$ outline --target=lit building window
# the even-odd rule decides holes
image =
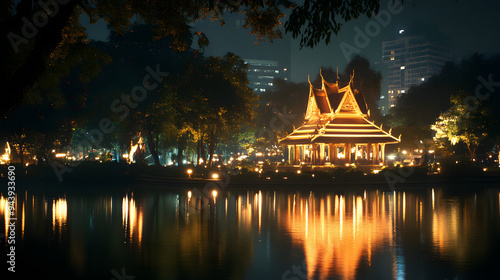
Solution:
[[[395,57],[390,57],[391,62],[392,61],[395,60]]]
[[[421,81],[425,81],[425,78],[421,78]]]
[[[405,90],[401,90],[401,93],[405,93]]]
[[[405,66],[401,66],[400,69],[403,70],[405,69]]]

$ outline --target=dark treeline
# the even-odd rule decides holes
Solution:
[[[54,159],[52,151],[65,152],[69,150],[82,155],[89,150],[103,148],[125,154],[139,141],[143,141],[154,163],[160,166],[160,157],[169,148],[176,147],[179,153],[172,159],[182,164],[186,148],[191,148],[197,159],[201,159],[211,164],[218,145],[236,152],[238,148],[236,141],[243,125],[250,125],[253,118],[257,97],[248,86],[246,64],[236,56],[230,53],[223,57],[208,57],[190,48],[180,52],[171,50],[172,38],[153,39],[152,27],[147,25],[135,25],[123,34],[112,32],[108,42],[90,43],[91,54],[88,62],[80,64],[76,67],[68,65],[67,76],[60,79],[60,84],[54,77],[61,66],[55,64],[53,73],[48,73],[25,97],[22,104],[2,122],[2,135],[8,141],[19,145],[18,154],[24,151],[37,156],[39,164]],[[145,154],[139,149],[135,161],[144,161]],[[186,42],[191,38],[191,34],[186,34]]]

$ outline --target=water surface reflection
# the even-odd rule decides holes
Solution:
[[[496,251],[500,248],[496,237],[500,231],[500,193],[496,188],[463,193],[437,188],[423,188],[416,191],[383,192],[378,190],[336,191],[297,191],[261,190],[206,192],[194,189],[171,192],[137,188],[125,191],[93,191],[89,193],[71,190],[56,192],[28,191],[17,196],[17,242],[20,267],[39,269],[42,273],[56,279],[71,277],[75,279],[112,278],[111,270],[126,267],[128,273],[142,279],[306,279],[455,279],[473,279],[479,275],[488,275],[499,261]],[[4,221],[4,232],[7,236],[9,215],[6,197],[0,194],[0,216]]]

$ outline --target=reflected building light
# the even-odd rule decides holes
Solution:
[[[135,202],[132,196],[129,202],[129,226],[130,232],[129,234],[130,238],[130,242],[134,241],[133,240],[133,236],[134,232],[136,229],[137,211],[135,206]]]
[[[327,195],[326,202],[324,198],[319,198],[317,207],[315,196],[303,197],[299,193],[296,197],[297,201],[297,214],[289,208],[293,204],[291,196],[288,196],[288,211],[283,214],[288,215],[284,220],[289,232],[295,245],[304,247],[305,260],[307,269],[307,279],[330,279],[334,274],[340,276],[335,278],[347,280],[356,278],[357,269],[365,259],[371,264],[372,251],[383,245],[391,239],[393,227],[393,219],[375,213],[379,206],[375,198],[369,205],[374,206],[373,211],[365,207],[363,196],[349,196],[337,195],[333,198]],[[333,209],[330,208],[330,202],[334,202]],[[389,206],[383,204],[382,208]]]
[[[21,239],[24,239],[25,229],[25,203],[23,203],[22,210],[22,222],[21,220],[22,226],[21,226],[22,228],[22,232]]]
[[[0,194],[0,215],[3,215],[4,217],[4,223],[5,225],[4,230],[4,234],[7,238],[8,234],[8,230],[9,222],[10,215],[8,209],[8,203],[7,199],[4,198],[2,194]]]
[[[126,195],[122,200],[122,224],[124,228],[124,230],[126,230],[128,221],[129,205],[128,195]]]
[[[138,228],[138,242],[141,243],[142,243],[143,224],[143,212],[141,211],[139,211]]]
[[[65,225],[67,221],[67,202],[65,198],[60,198],[56,200],[53,200],[52,207],[52,227],[55,232],[56,228],[60,231],[61,233],[63,225]]]
[[[143,226],[144,228],[143,221],[143,211],[140,207],[136,206],[136,201],[134,200],[133,193],[129,199],[127,194],[122,200],[122,223],[124,231],[124,237],[128,237],[129,242],[134,242],[134,236],[137,236],[137,242],[142,244]]]
[[[259,189],[258,198],[258,214],[259,232],[259,239],[261,234],[262,216],[262,194],[260,190]]]
[[[405,222],[406,218],[406,195],[404,191],[403,194],[403,202],[402,206],[403,210],[403,223]]]
[[[432,203],[432,208],[434,211],[435,205],[435,192],[433,187],[431,191]]]

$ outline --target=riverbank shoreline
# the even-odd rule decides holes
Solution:
[[[172,190],[181,189],[201,188],[233,190],[246,189],[280,189],[287,190],[294,189],[301,190],[316,189],[327,190],[361,188],[370,188],[391,191],[402,189],[424,188],[441,186],[458,188],[493,187],[500,187],[500,176],[494,175],[454,177],[448,177],[440,175],[431,175],[405,178],[380,175],[372,175],[360,177],[328,178],[303,178],[269,179],[261,177],[247,178],[241,178],[237,176],[230,176],[218,179],[200,179],[178,178],[142,174],[137,176],[129,176],[102,178],[92,178],[88,177],[83,180],[67,180],[60,182],[51,178],[22,177],[17,180],[18,188],[28,189],[34,185],[43,184],[55,187],[70,188],[76,188],[80,186],[102,188],[140,188]]]

